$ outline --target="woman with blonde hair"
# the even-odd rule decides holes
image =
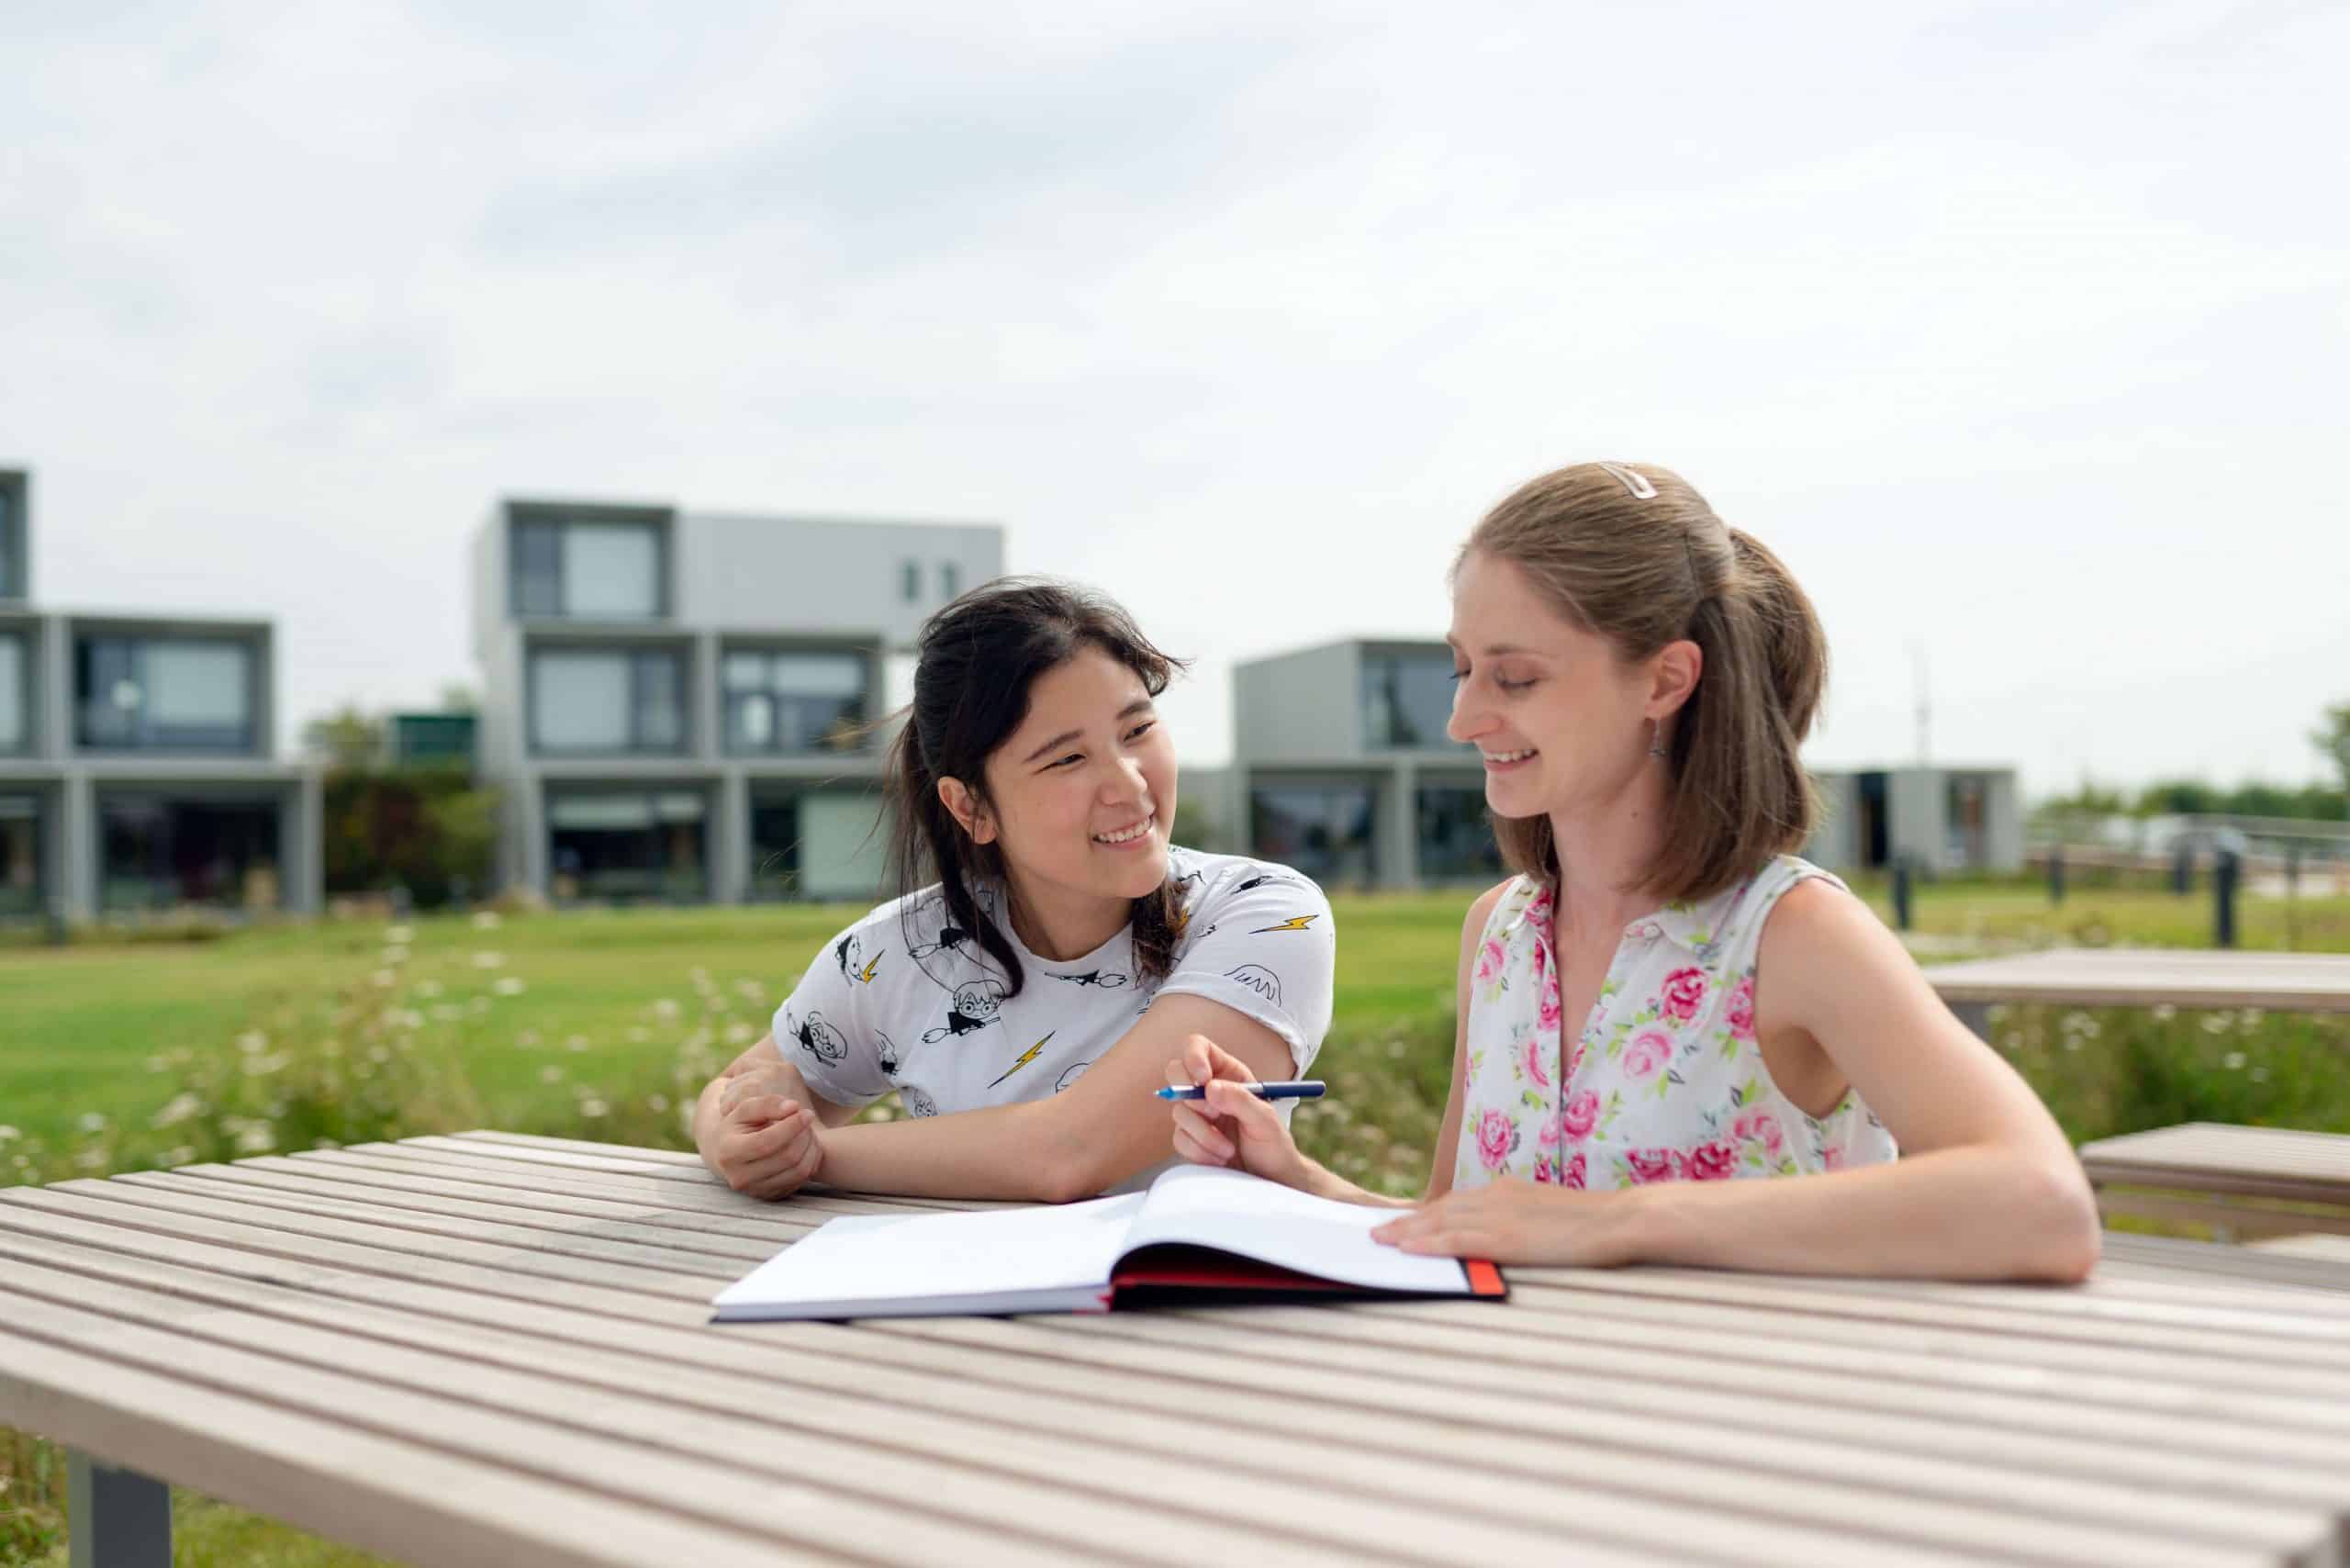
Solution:
[[[1826,640],[1807,597],[1772,551],[1723,521],[1686,481],[1656,466],[1590,463],[1529,481],[1484,517],[1460,549],[1451,578],[1457,692],[1449,733],[1481,751],[1497,839],[1514,877],[1475,901],[1461,933],[1453,1087],[1422,1198],[1393,1200],[1356,1188],[1301,1154],[1278,1115],[1243,1089],[1247,1067],[1203,1040],[1168,1064],[1170,1082],[1206,1084],[1206,1100],[1175,1106],[1174,1147],[1191,1161],[1238,1166],[1315,1194],[1412,1210],[1377,1233],[1401,1249],[1530,1263],[1615,1265],[1632,1261],[1830,1273],[2079,1281],[2095,1265],[2099,1234],[2092,1194],[2062,1132],[2020,1076],[1944,1008],[1897,940],[1837,879],[1798,858],[1818,811],[1798,752],[1824,689]]]

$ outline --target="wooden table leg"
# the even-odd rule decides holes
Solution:
[[[79,1450],[69,1450],[70,1568],[172,1568],[171,1501],[168,1484],[140,1473],[105,1466]]]

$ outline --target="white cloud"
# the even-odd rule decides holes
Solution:
[[[36,467],[44,599],[264,612],[278,619],[289,717],[342,700],[416,702],[466,674],[464,538],[501,492],[618,493],[711,507],[1001,518],[1015,566],[1098,579],[1201,670],[1169,709],[1191,756],[1225,754],[1229,659],[1352,632],[1440,631],[1449,550],[1481,509],[1532,471],[1591,454],[1669,462],[1790,560],[1820,602],[1839,660],[1822,759],[1908,756],[1913,644],[1930,654],[1937,753],[2019,761],[2036,788],[2169,771],[2311,776],[2303,730],[2350,679],[2350,543],[2330,458],[2350,396],[2350,242],[2329,73],[2350,35],[2338,9],[2180,4],[2108,13],[1940,6],[1552,8],[1015,6],[415,7],[16,9],[0,21],[0,51],[38,63],[25,96],[0,100],[0,310],[12,324],[0,457]]]

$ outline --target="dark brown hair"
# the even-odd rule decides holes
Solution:
[[[1185,665],[1147,640],[1123,608],[1095,590],[1039,577],[1004,577],[976,587],[932,615],[919,634],[912,700],[891,750],[888,772],[892,857],[901,894],[911,895],[935,881],[951,925],[973,935],[1003,973],[1007,996],[1019,994],[1024,977],[1011,942],[974,899],[973,882],[988,880],[1010,890],[1009,872],[997,845],[974,843],[938,797],[939,779],[958,778],[979,803],[986,804],[985,762],[1026,718],[1035,680],[1088,647],[1097,649],[1135,672],[1154,698]],[[1171,966],[1181,906],[1172,875],[1158,890],[1134,901],[1131,927],[1137,967],[1143,979],[1164,979]]]
[[[1695,487],[1661,466],[1593,463],[1572,465],[1529,481],[1493,509],[1472,530],[1455,564],[1479,553],[1509,561],[1573,624],[1608,639],[1622,660],[1638,661],[1681,639],[1695,641],[1704,655],[1699,680],[1672,724],[1666,757],[1670,794],[1662,841],[1646,882],[1670,902],[1708,896],[1756,872],[1774,856],[1799,849],[1811,834],[1818,807],[1798,752],[1818,711],[1828,671],[1825,634],[1809,599],[1776,556],[1751,535],[1726,526]],[[1511,869],[1551,881],[1560,875],[1550,821],[1539,817],[1494,819],[1496,840]]]

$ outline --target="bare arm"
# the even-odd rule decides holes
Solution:
[[[795,1067],[784,1058],[770,1034],[744,1051],[707,1084],[697,1100],[691,1125],[696,1145],[706,1165],[736,1191],[767,1198],[786,1196],[811,1176],[819,1154],[812,1123],[836,1126],[856,1114],[855,1109],[833,1103],[813,1093]]]
[[[1902,1154],[1894,1163],[1790,1180],[1672,1184],[1639,1190],[1649,1209],[1636,1230],[1639,1255],[1647,1260],[1811,1272],[2080,1281],[2099,1254],[2098,1219],[2090,1188],[2063,1132],[2018,1072],[1955,1019],[1893,935],[1857,899],[1816,880],[1786,892],[1766,925],[1758,964],[1757,1027],[1806,1031],[1893,1133]]]
[[[1811,1037],[1894,1135],[1903,1152],[1895,1163],[1802,1177],[1712,1182],[1676,1182],[1609,1193],[1568,1192],[1512,1182],[1456,1193],[1380,1233],[1407,1249],[1528,1262],[1608,1265],[1637,1261],[1832,1274],[2079,1282],[2093,1269],[2100,1247],[2097,1211],[2087,1183],[2060,1128],[2017,1073],[1951,1015],[1897,939],[1852,896],[1813,881],[1785,893],[1765,927],[1758,969],[1757,1027],[1767,1036],[1798,1030]]]
[[[1169,1082],[1205,1084],[1210,1095],[1199,1110],[1179,1102],[1174,1110],[1176,1152],[1195,1163],[1233,1165],[1318,1196],[1373,1207],[1415,1208],[1449,1192],[1457,1153],[1466,1067],[1471,980],[1484,926],[1508,883],[1491,889],[1472,904],[1465,920],[1456,980],[1456,1038],[1448,1103],[1426,1187],[1420,1199],[1399,1198],[1364,1189],[1301,1153],[1272,1109],[1240,1089],[1221,1088],[1218,1083],[1244,1085],[1254,1074],[1201,1041],[1189,1046],[1181,1059],[1168,1063],[1167,1077]]]
[[[1046,1099],[919,1119],[838,1127],[822,1134],[821,1178],[827,1183],[854,1190],[925,1196],[994,1197],[1058,1202],[1091,1196],[1169,1158],[1167,1108],[1152,1093],[1164,1081],[1164,1065],[1194,1035],[1211,1037],[1264,1079],[1287,1077],[1292,1061],[1289,1046],[1268,1026],[1216,1002],[1188,994],[1160,995],[1132,1028],[1066,1090]]]

